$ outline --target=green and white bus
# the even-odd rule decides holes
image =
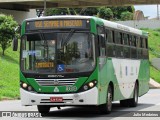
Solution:
[[[52,16],[48,17],[44,17],[24,20],[21,27],[20,63],[20,92],[22,105],[28,106],[33,105],[37,105],[38,111],[41,113],[48,113],[51,107],[72,106],[84,106],[89,105],[94,106],[102,112],[105,113],[110,113],[112,106],[112,101],[120,101],[121,106],[128,106],[135,107],[138,102],[138,97],[144,95],[149,89],[148,83],[150,78],[149,73],[148,46],[148,33],[140,30],[129,27],[95,17],[87,16]],[[14,48],[16,49],[17,44],[16,38],[14,41]]]

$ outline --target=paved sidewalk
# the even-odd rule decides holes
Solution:
[[[160,89],[160,84],[152,79],[151,77],[149,83],[150,88]]]
[[[151,61],[151,63],[156,69],[160,70],[160,58],[153,58]]]

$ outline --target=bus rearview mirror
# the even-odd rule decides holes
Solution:
[[[17,51],[18,47],[18,40],[15,36],[13,39],[13,44],[12,48],[13,46],[13,51]]]

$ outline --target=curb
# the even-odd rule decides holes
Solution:
[[[150,79],[149,84],[149,88],[154,89],[160,89],[160,84],[151,78]]]

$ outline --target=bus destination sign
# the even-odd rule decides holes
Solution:
[[[31,30],[46,29],[50,29],[65,28],[86,28],[90,25],[86,25],[90,23],[86,21],[88,20],[70,20],[66,19],[68,20],[42,20],[32,21],[28,21],[26,26],[26,30]]]

